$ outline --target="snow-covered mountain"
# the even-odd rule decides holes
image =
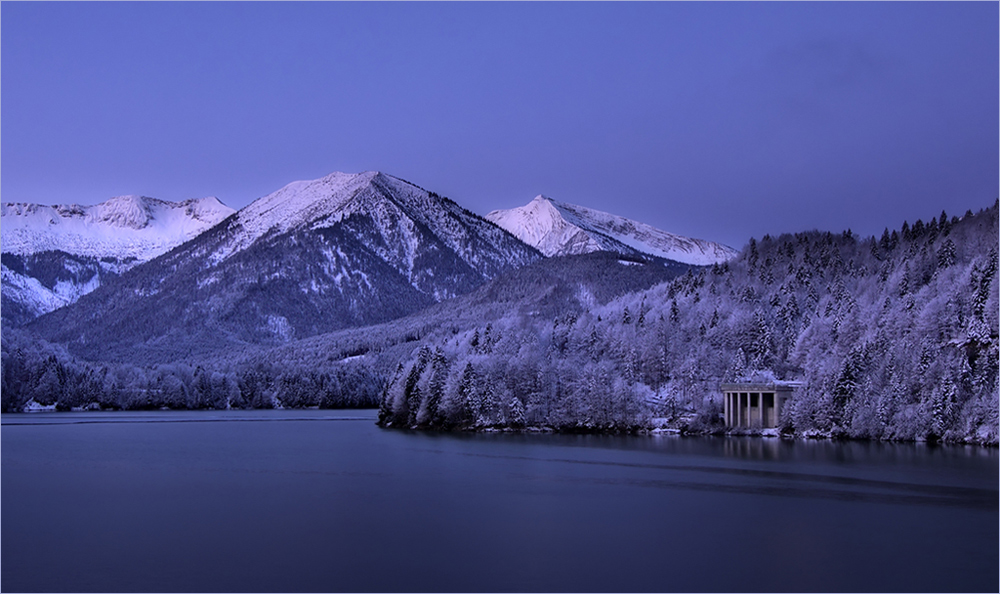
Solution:
[[[178,203],[131,195],[115,197],[94,206],[66,205],[49,206],[25,203],[4,203],[0,208],[0,250],[2,254],[3,317],[9,322],[19,323],[73,302],[100,286],[102,277],[116,276],[136,265],[149,260],[193,238],[235,212],[214,197],[188,200]]]
[[[496,210],[486,215],[487,219],[510,232],[526,243],[535,247],[546,256],[572,255],[597,251],[612,251],[627,254],[642,253],[693,265],[708,265],[729,260],[737,255],[737,251],[722,244],[675,235],[636,221],[593,209],[557,201],[545,196],[539,195],[525,206],[504,210]]]
[[[432,295],[438,300],[466,292],[473,287],[453,287],[450,280],[436,280],[433,265],[438,257],[455,258],[462,275],[470,274],[475,286],[503,271],[529,263],[538,257],[533,251],[450,200],[405,181],[377,171],[355,174],[336,172],[317,180],[293,182],[273,193],[255,201],[239,212],[231,225],[231,234],[211,253],[212,262],[219,262],[263,240],[288,234],[339,228],[349,229],[354,238],[406,277],[415,288]],[[433,250],[431,262],[422,262],[432,254],[420,252],[424,248]]]
[[[543,258],[540,253],[505,231],[443,197],[381,172],[334,173],[318,180],[295,182],[250,204],[219,225],[161,257],[130,270],[116,281],[82,298],[77,304],[40,318],[32,325],[53,340],[70,342],[98,357],[97,350],[135,347],[143,343],[191,352],[229,341],[261,343],[277,342],[388,320],[417,311],[437,301],[469,292],[494,276]]]
[[[3,253],[26,255],[56,250],[80,256],[146,261],[192,238],[236,211],[213,197],[189,200],[177,203],[141,196],[130,195],[114,197],[95,206],[63,205],[50,206],[22,203],[6,203],[1,206],[2,228],[0,243]]]

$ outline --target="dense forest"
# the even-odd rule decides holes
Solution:
[[[384,380],[366,370],[355,372],[348,365],[319,371],[285,367],[277,363],[265,363],[237,368],[222,369],[209,365],[174,363],[144,367],[120,363],[92,362],[73,357],[61,346],[38,340],[20,329],[5,328],[2,355],[2,412],[48,408],[59,410],[103,410],[268,408],[281,407],[370,407],[375,405],[384,387]]]
[[[358,329],[345,329],[276,346],[229,341],[206,357],[208,349],[198,334],[188,336],[188,344],[178,341],[179,348],[159,349],[161,360],[155,364],[119,345],[108,348],[126,353],[118,359],[85,359],[68,351],[65,346],[40,339],[30,329],[3,326],[0,408],[5,412],[44,408],[63,410],[86,409],[204,409],[294,407],[376,407],[395,369],[423,341],[436,342],[516,312],[547,317],[569,312],[577,314],[629,292],[647,289],[688,271],[688,265],[601,253],[542,260],[526,267],[503,274],[472,293],[437,304],[409,317]],[[134,336],[121,336],[122,344],[132,344]]]
[[[721,381],[795,380],[802,383],[782,416],[780,430],[787,434],[896,440],[920,439],[997,444],[998,431],[998,209],[996,205],[979,213],[949,218],[947,214],[874,237],[812,232],[751,240],[738,258],[726,264],[691,271],[673,281],[627,295],[587,311],[542,319],[515,314],[438,342],[425,341],[408,362],[398,367],[380,403],[380,423],[387,427],[470,429],[546,428],[567,431],[632,431],[667,426],[695,432],[721,431]]]
[[[503,275],[470,294],[437,304],[415,315],[378,325],[325,334],[277,346],[246,344],[214,353],[153,364],[81,359],[58,344],[41,341],[30,330],[3,326],[1,409],[6,412],[44,407],[62,410],[101,409],[316,407],[379,406],[382,426],[452,430],[640,431],[663,427],[689,432],[721,432],[721,382],[740,380],[794,380],[802,383],[781,418],[781,431],[787,434],[901,440],[923,439],[996,444],[998,433],[998,207],[951,218],[946,214],[870,238],[813,231],[751,240],[735,260],[703,269],[604,253],[547,259]]]

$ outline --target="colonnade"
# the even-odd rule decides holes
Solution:
[[[776,426],[780,411],[779,410],[775,392],[750,392],[726,391],[724,401],[724,413],[726,425],[730,427],[745,427],[772,428]]]

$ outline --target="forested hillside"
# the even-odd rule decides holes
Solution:
[[[22,329],[4,328],[1,409],[11,411],[37,406],[73,408],[222,408],[381,405],[380,421],[384,426],[468,430],[534,428],[574,431],[629,431],[663,427],[706,432],[720,431],[720,382],[771,378],[802,382],[780,423],[785,433],[882,439],[932,439],[997,444],[998,352],[997,205],[976,214],[919,221],[873,239],[815,231],[751,240],[736,260],[704,269],[602,253],[545,260],[501,275],[470,294],[437,304],[417,314],[375,326],[337,331],[273,347],[251,344],[158,364],[80,359]]]
[[[559,430],[626,431],[666,425],[693,431],[720,431],[721,382],[754,379],[803,381],[780,422],[783,433],[897,440],[928,439],[996,444],[998,419],[998,207],[994,207],[958,218],[946,214],[870,238],[858,238],[849,231],[839,234],[808,232],[751,240],[736,260],[691,272],[671,282],[624,296],[592,310],[542,318],[512,312],[506,318],[443,340],[425,342],[396,373],[381,401],[380,421],[384,426],[462,429],[541,427]]]
[[[134,353],[115,360],[87,360],[71,354],[61,345],[48,343],[25,329],[5,327],[2,344],[2,385],[0,405],[5,413],[33,407],[125,409],[178,408],[229,408],[377,406],[384,388],[401,362],[409,359],[421,341],[437,342],[515,313],[532,318],[550,318],[561,313],[579,314],[629,292],[647,289],[687,271],[688,265],[605,253],[592,254],[542,260],[523,268],[504,273],[472,293],[437,304],[417,314],[382,324],[333,332],[272,347],[231,342],[207,355],[177,353],[170,359],[145,363]]]

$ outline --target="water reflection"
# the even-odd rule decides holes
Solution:
[[[377,429],[371,411],[233,411],[229,413],[165,413],[2,417],[2,591],[769,591],[994,590],[999,549],[997,450],[926,445],[715,437],[425,433]]]

